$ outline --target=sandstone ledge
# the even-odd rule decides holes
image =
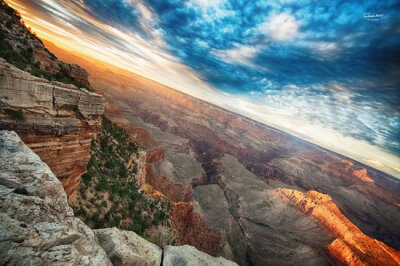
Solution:
[[[25,143],[35,151],[61,181],[70,201],[74,199],[81,176],[85,171],[90,151],[90,143],[93,138],[93,134],[101,128],[101,116],[104,110],[104,104],[102,96],[72,85],[49,81],[45,79],[38,78],[7,63],[0,57],[0,129],[16,131]],[[17,120],[5,112],[9,110],[21,110],[24,119]]]

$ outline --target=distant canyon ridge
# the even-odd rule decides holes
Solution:
[[[214,256],[221,255],[242,265],[295,264],[320,265],[334,263],[350,263],[395,265],[400,263],[399,249],[400,245],[400,181],[382,172],[242,116],[190,96],[138,75],[97,62],[90,62],[66,52],[47,42],[47,47],[63,60],[70,63],[76,63],[88,70],[91,85],[97,93],[102,94],[106,100],[105,115],[131,132],[132,138],[146,146],[146,174],[140,181],[143,189],[157,197],[164,197],[174,203],[173,224],[178,233],[180,241],[194,246]]]

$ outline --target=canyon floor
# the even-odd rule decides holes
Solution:
[[[192,245],[214,256],[219,255],[235,261],[241,265],[281,265],[285,264],[322,265],[340,263],[400,265],[400,195],[400,180],[367,166],[242,116],[197,99],[153,81],[126,71],[87,61],[69,54],[48,43],[47,47],[60,58],[70,63],[77,63],[88,70],[92,87],[107,100],[105,115],[129,131],[134,139],[146,146],[146,174],[140,182],[145,190],[159,197],[166,197],[173,205],[173,224],[178,233],[180,242]]]

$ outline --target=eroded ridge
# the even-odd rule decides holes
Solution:
[[[330,196],[316,191],[311,190],[305,193],[291,189],[285,189],[277,188],[276,192],[284,202],[294,206],[304,213],[314,217],[334,235],[336,239],[326,247],[332,257],[342,263],[350,265],[400,265],[400,252],[375,239],[371,238],[366,235],[348,219],[343,215]]]

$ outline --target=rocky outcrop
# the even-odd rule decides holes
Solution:
[[[94,230],[95,235],[98,242],[104,249],[114,265],[139,265],[150,266],[154,265],[173,266],[178,265],[197,266],[208,265],[233,266],[238,264],[220,257],[216,258],[204,253],[189,245],[177,246],[165,246],[163,249],[143,239],[133,232],[120,230],[115,228],[109,228],[105,229]]]
[[[164,250],[163,265],[168,266],[182,265],[193,266],[202,265],[207,266],[205,265],[226,266],[233,266],[237,264],[223,258],[222,257],[214,258],[202,252],[200,252],[193,247],[188,245],[182,246],[167,246]]]
[[[25,143],[37,153],[61,181],[70,201],[73,200],[82,175],[86,170],[86,164],[89,158],[90,144],[94,133],[98,131],[101,126],[101,116],[103,112],[103,97],[83,89],[79,89],[72,85],[68,85],[35,77],[10,65],[0,58],[0,129],[14,130],[19,134]],[[21,117],[13,117],[11,113],[19,111]]]
[[[9,12],[13,9],[2,3],[0,10],[0,32],[1,36],[12,48],[12,50],[19,54],[24,62],[24,70],[40,73],[49,78],[68,80],[68,82],[78,82],[85,86],[89,86],[88,74],[86,70],[78,65],[74,64],[68,64],[57,59],[57,57],[47,49],[41,40],[25,26],[17,12]]]
[[[123,231],[116,228],[107,228],[105,229],[94,230],[95,235],[98,242],[104,249],[108,255],[114,266],[121,265],[142,265],[144,266],[161,265],[162,252],[161,248],[151,243],[150,243],[133,232],[129,231]]]
[[[112,265],[103,249],[96,243],[93,232],[78,219],[74,217],[72,209],[68,205],[66,196],[60,183],[45,163],[22,142],[15,132],[5,131],[0,131],[0,244],[0,264],[21,265],[59,265],[63,264],[76,265]]]
[[[333,258],[339,262],[348,265],[400,265],[400,253],[392,248],[377,240],[367,236],[356,226],[342,214],[330,196],[316,191],[309,191],[306,193],[290,189],[277,189],[276,191],[283,201],[293,205],[303,212],[315,218],[331,232],[337,238],[326,247]]]
[[[169,265],[237,265],[222,258],[215,258],[188,246],[166,246],[164,250],[129,231],[125,231],[114,228],[102,229],[93,231],[78,219],[74,217],[72,209],[68,205],[67,198],[60,182],[45,163],[29,148],[23,143],[15,132],[9,131],[0,131],[0,265],[7,265]]]

